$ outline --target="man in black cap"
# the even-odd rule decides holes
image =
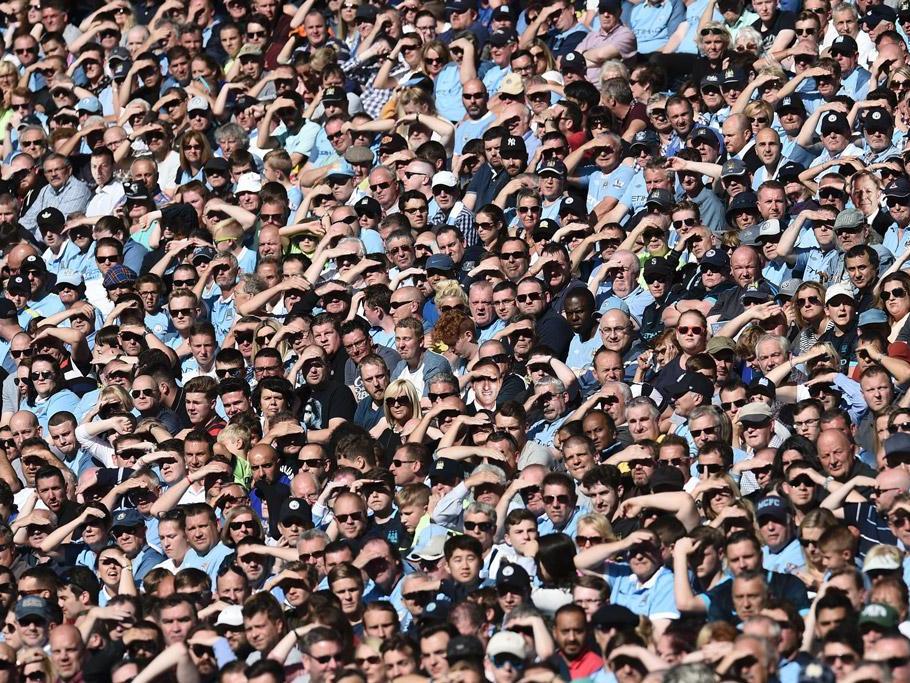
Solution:
[[[910,222],[910,181],[905,177],[899,177],[886,186],[884,193],[890,216],[894,221],[886,231],[883,238],[883,245],[897,258],[910,249],[910,231],[906,230]]]
[[[832,43],[829,51],[831,57],[837,62],[841,70],[841,92],[856,100],[862,100],[868,91],[871,75],[865,68],[858,66],[859,60],[859,49],[855,39],[847,35],[840,35]]]
[[[864,152],[851,142],[851,128],[846,115],[838,111],[830,111],[822,115],[820,128],[821,140],[824,150],[811,162],[810,166],[818,166],[832,159],[851,156],[862,157]],[[807,138],[812,136],[812,131],[808,131]],[[804,136],[800,135],[799,141],[804,141]],[[810,116],[810,121],[814,120]]]
[[[503,126],[495,126],[486,130],[481,137],[484,145],[485,162],[477,168],[471,181],[466,188],[464,202],[468,208],[475,210],[494,200],[498,191],[494,188],[504,175],[501,155],[502,143],[509,133]],[[507,181],[501,181],[500,189]]]
[[[65,308],[57,294],[53,293],[53,287],[55,283],[55,276],[48,272],[44,259],[36,255],[30,255],[24,259],[20,267],[20,274],[28,279],[30,287],[28,314],[32,317],[46,317],[61,312]]]
[[[528,161],[528,153],[524,141],[520,136],[507,135],[502,138],[502,142],[499,149],[499,154],[504,172],[497,175],[494,181],[496,204],[500,206],[505,206],[505,200],[518,191],[522,186],[518,176],[525,172]],[[510,199],[510,204],[514,204],[514,199]]]
[[[671,388],[671,396],[675,414],[685,419],[698,405],[710,405],[714,390],[712,382],[704,375],[698,372],[687,371],[680,375]],[[684,423],[677,432],[689,437],[687,428]]]
[[[228,161],[222,157],[213,157],[204,165],[204,171],[207,184],[209,185],[213,196],[223,199],[229,199],[233,197],[232,187],[230,182],[230,171]]]
[[[862,119],[863,135],[867,150],[861,159],[868,165],[881,163],[893,156],[899,157],[902,152],[892,143],[892,137],[894,130],[894,121],[890,113],[882,108],[867,109]]]
[[[645,309],[641,319],[640,337],[646,342],[650,342],[663,331],[662,312],[679,298],[678,293],[671,289],[675,271],[673,265],[666,258],[652,257],[645,261],[643,271],[643,277],[650,293],[654,299]]]
[[[450,23],[451,28],[437,37],[445,44],[451,43],[456,35],[463,31],[469,31],[477,38],[477,47],[481,48],[490,40],[490,35],[483,23],[478,18],[477,4],[475,0],[449,0],[445,5],[446,16]]]
[[[776,112],[785,136],[782,140],[782,155],[789,158],[808,115],[801,95],[795,94],[780,99],[776,106]]]

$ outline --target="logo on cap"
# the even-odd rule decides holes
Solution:
[[[300,506],[300,505],[299,501],[293,500],[289,502],[288,506],[290,510],[298,510]]]
[[[511,577],[515,572],[514,568],[511,566],[506,566],[502,571],[502,575],[505,577]]]

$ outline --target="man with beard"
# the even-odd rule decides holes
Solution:
[[[496,118],[495,114],[489,111],[488,106],[489,97],[488,92],[482,81],[475,78],[466,82],[462,86],[462,99],[466,112],[466,117],[456,125],[454,154],[460,155],[466,142],[473,139],[480,138]]]
[[[306,385],[297,390],[303,404],[312,409],[315,423],[311,427],[318,429],[328,428],[333,419],[352,420],[356,409],[354,397],[349,387],[331,379],[325,351],[321,346],[314,344],[305,348],[300,356],[301,370]]]
[[[486,130],[482,136],[486,164],[482,164],[476,171],[465,192],[464,202],[467,207],[473,210],[491,202],[498,192],[495,188],[503,171],[503,162],[500,155],[502,142],[508,136],[508,132],[503,126],[495,126]]]
[[[553,635],[559,657],[567,667],[572,680],[593,676],[604,664],[602,657],[592,650],[589,645],[590,639],[589,626],[584,608],[575,603],[561,606],[556,612],[553,627]]]
[[[117,545],[131,562],[133,578],[140,583],[153,567],[166,560],[165,556],[148,545],[146,538],[146,523],[139,511],[132,508],[119,510],[114,516],[111,526],[111,535],[115,540]]]
[[[551,293],[539,279],[526,275],[518,284],[516,299],[519,310],[522,314],[534,316],[536,323],[536,331],[538,338],[545,339],[554,351],[554,355],[562,361],[566,359],[571,341],[572,333],[565,319],[559,315],[551,306]]]
[[[578,374],[580,370],[588,369],[597,350],[602,344],[597,326],[598,319],[595,315],[595,303],[593,294],[586,287],[577,287],[566,295],[563,302],[562,311],[569,327],[573,333],[565,363]]]

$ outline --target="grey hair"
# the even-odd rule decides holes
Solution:
[[[217,128],[214,134],[215,140],[220,143],[222,139],[233,137],[237,139],[241,149],[247,149],[249,145],[249,136],[238,123],[230,122]]]
[[[663,683],[715,683],[716,679],[714,670],[702,662],[681,664],[671,667],[664,675]]]
[[[836,13],[841,13],[849,11],[852,15],[854,19],[858,19],[859,15],[857,10],[854,5],[846,2],[841,2],[833,7],[831,11],[832,16]]]
[[[601,66],[600,74],[601,82],[614,78],[621,78],[625,80],[629,79],[630,73],[628,68],[622,61],[614,59],[605,61]]]
[[[438,383],[444,383],[454,387],[460,392],[460,385],[458,379],[449,371],[442,370],[434,373],[426,380],[426,386]]]
[[[642,406],[646,406],[653,419],[658,419],[660,412],[654,402],[648,396],[640,396],[634,398],[626,404],[626,408],[627,412],[632,409]]]
[[[243,273],[238,276],[238,284],[242,292],[254,296],[268,289],[268,285],[260,276],[250,273]]]
[[[465,510],[464,515],[477,513],[486,515],[495,527],[498,522],[496,510],[491,506],[485,503],[474,501]],[[502,481],[505,482],[505,476],[502,472]],[[474,472],[478,471],[476,468]]]
[[[330,538],[323,530],[316,528],[303,531],[298,538],[298,542],[309,541],[316,539],[321,539],[328,543],[330,542]]]
[[[358,254],[361,258],[366,254],[366,249],[361,239],[354,237],[344,237],[338,242],[337,247],[353,245],[355,246]]]
[[[782,336],[767,334],[759,338],[755,345],[756,353],[758,348],[758,347],[764,343],[772,341],[778,343],[784,355],[789,355],[790,349],[790,343],[788,339]]]
[[[609,381],[604,383],[603,388],[616,388],[619,393],[623,396],[624,403],[628,404],[633,399],[633,395],[629,386],[623,382]]]
[[[545,376],[539,379],[535,384],[535,388],[539,387],[548,386],[553,387],[556,393],[562,393],[566,391],[566,388],[563,382],[557,378],[548,376]]]

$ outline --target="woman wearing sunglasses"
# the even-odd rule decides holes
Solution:
[[[34,413],[42,429],[46,430],[50,417],[61,411],[66,411],[75,415],[82,414],[78,410],[79,398],[67,388],[60,366],[52,356],[41,354],[34,358],[30,371],[26,405],[28,410]]]
[[[882,281],[879,291],[881,306],[887,314],[891,329],[887,339],[891,342],[906,339],[910,329],[908,325],[908,316],[910,316],[910,276],[902,270],[886,276]]]
[[[407,380],[395,380],[390,383],[384,393],[383,416],[370,432],[371,436],[377,439],[384,452],[383,462],[390,462],[397,447],[403,443],[409,433],[420,421],[422,417],[420,398],[413,384]]]

